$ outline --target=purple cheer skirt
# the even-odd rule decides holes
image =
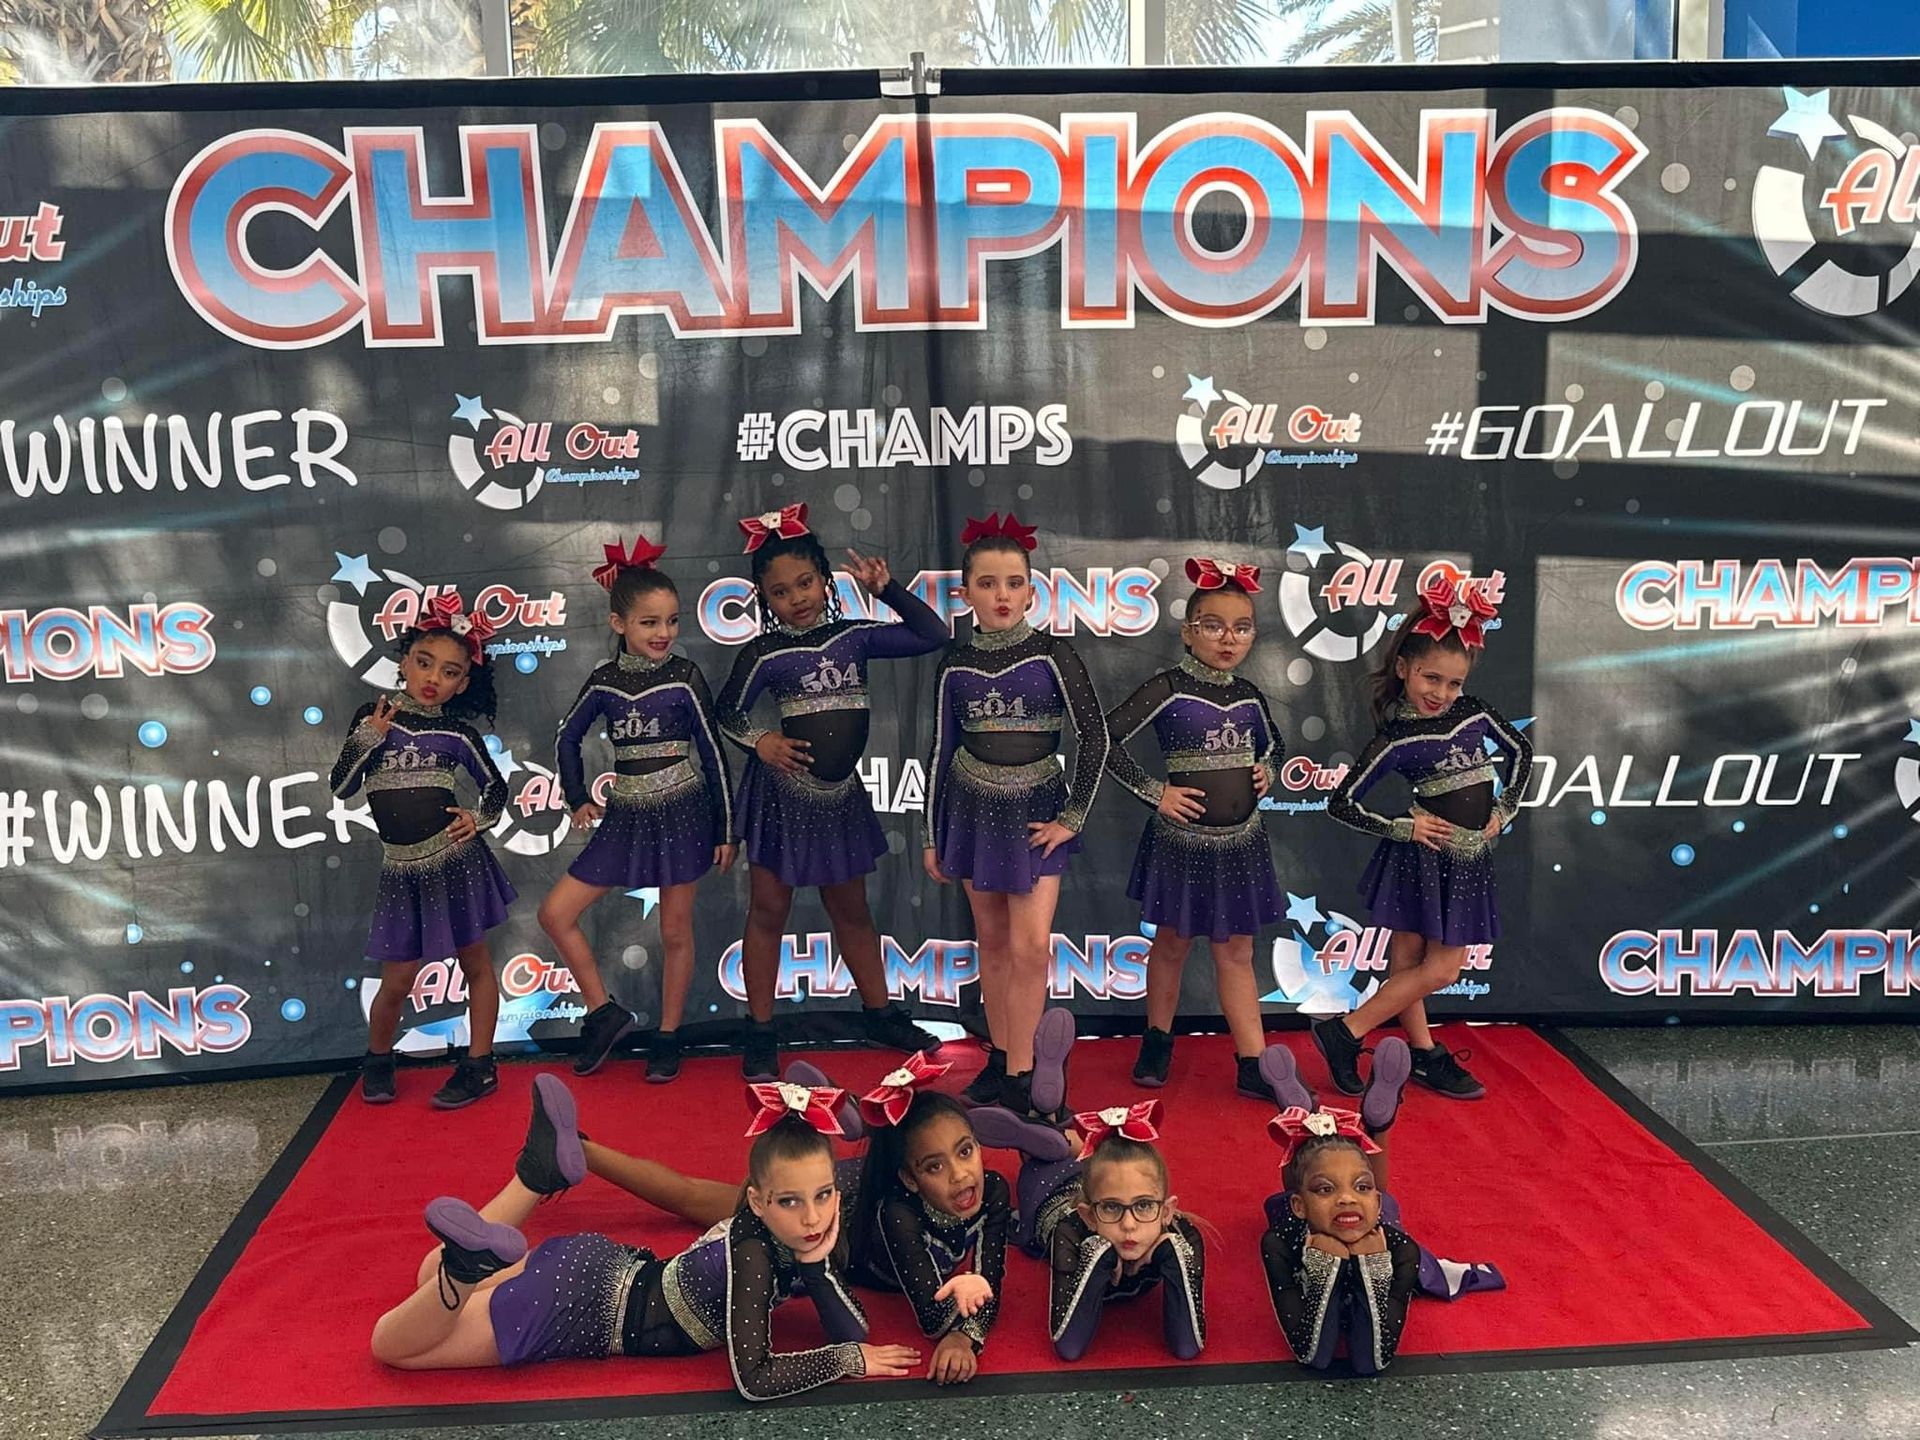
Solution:
[[[1491,943],[1500,935],[1495,882],[1490,848],[1471,855],[1435,851],[1417,843],[1382,840],[1361,877],[1359,889],[1369,904],[1374,925],[1416,934],[1448,946]]]
[[[522,1271],[493,1289],[488,1310],[502,1366],[572,1358],[601,1359],[622,1353],[622,1328],[626,1299],[648,1270],[661,1264],[650,1251],[619,1244],[602,1235],[588,1233],[544,1241],[529,1254]]]
[[[1030,844],[1029,824],[1056,821],[1068,795],[1059,765],[1051,758],[1013,766],[994,766],[961,749],[954,757],[936,818],[936,854],[942,872],[953,879],[970,881],[976,890],[995,893],[1029,894],[1040,877],[1063,874],[1082,843],[1077,836],[1046,855]]]
[[[1258,811],[1238,825],[1216,827],[1183,823],[1155,812],[1144,829],[1127,893],[1140,902],[1144,920],[1188,938],[1203,936],[1216,941],[1254,935],[1286,913],[1262,816]]]
[[[481,835],[450,845],[440,835],[414,845],[386,845],[366,956],[383,963],[407,963],[451,957],[460,949],[483,939],[487,931],[503,923],[517,893]]]
[[[857,771],[839,782],[823,785],[804,773],[788,774],[749,757],[735,808],[750,864],[771,870],[786,885],[794,888],[832,886],[871,873],[889,847]]]
[[[647,775],[618,777],[605,802],[605,814],[582,852],[568,868],[568,874],[588,885],[622,888],[667,887],[699,880],[711,867],[716,834],[711,796],[697,767],[684,762]]]

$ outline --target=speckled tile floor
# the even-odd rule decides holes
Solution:
[[[725,1437],[969,1437],[1014,1433],[1121,1440],[1149,1437],[1313,1435],[1535,1440],[1825,1440],[1920,1440],[1920,1347],[1902,1351],[1457,1377],[1391,1376],[1373,1383],[1283,1384],[792,1409],[744,1407],[706,1416],[493,1428],[486,1440],[632,1440],[721,1440]],[[209,1248],[305,1116],[326,1081],[312,1078],[8,1101],[0,1115],[0,1281],[17,1318],[0,1330],[0,1432],[8,1440],[79,1437],[97,1420]],[[1911,1322],[1920,1324],[1920,1229],[1909,1200],[1920,1181],[1920,1031],[1907,1026],[1574,1031],[1578,1042]],[[330,1440],[469,1440],[464,1428],[334,1432]]]

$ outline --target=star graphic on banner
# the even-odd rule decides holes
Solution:
[[[1768,136],[1797,139],[1803,145],[1809,158],[1815,158],[1822,141],[1827,138],[1844,138],[1846,131],[1830,114],[1830,91],[1825,90],[1809,95],[1789,86],[1783,88],[1787,109],[1768,130]]]
[[[1203,408],[1220,399],[1220,395],[1214,386],[1212,377],[1201,378],[1188,374],[1189,386],[1182,398],[1200,404]]]
[[[1908,733],[1906,737],[1907,743],[1920,744],[1920,719],[1910,719]]]
[[[354,585],[358,594],[364,596],[369,585],[379,579],[378,573],[371,568],[366,554],[351,557],[339,552],[334,552],[340,565],[331,577],[331,581],[349,583]]]
[[[1306,558],[1310,564],[1317,564],[1318,560],[1332,552],[1332,548],[1325,543],[1325,526],[1307,528],[1295,522],[1296,539],[1288,548],[1288,553],[1297,553]]]
[[[453,414],[453,418],[466,421],[477,432],[482,421],[490,417],[490,413],[483,406],[481,397],[477,395],[470,397],[460,395],[456,391],[456,398],[459,403]]]
[[[1287,891],[1288,906],[1285,913],[1288,922],[1300,925],[1304,929],[1310,929],[1312,925],[1323,922],[1326,918],[1317,905],[1317,896],[1301,896]]]
[[[659,903],[659,891],[657,887],[644,887],[630,890],[625,892],[628,897],[638,899],[642,902],[643,912],[643,918],[650,916]]]
[[[495,764],[503,780],[521,769],[526,768],[516,761],[511,749],[502,749],[495,753]]]
[[[1489,735],[1482,738],[1483,749],[1486,755],[1491,756],[1501,753],[1501,747],[1497,746]],[[1536,717],[1528,716],[1510,722],[1514,731],[1523,731],[1531,725]]]

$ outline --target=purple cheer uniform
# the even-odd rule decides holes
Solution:
[[[1112,741],[1106,764],[1121,784],[1147,804],[1157,808],[1168,784],[1203,790],[1206,809],[1196,822],[1179,821],[1156,812],[1148,819],[1137,853],[1127,893],[1141,903],[1143,919],[1185,937],[1205,936],[1216,941],[1255,934],[1285,912],[1254,782],[1254,766],[1263,766],[1271,782],[1285,753],[1282,738],[1262,692],[1245,678],[1209,667],[1189,655],[1178,667],[1156,674],[1106,717]],[[1151,724],[1169,777],[1163,782],[1149,774],[1127,748],[1129,739]]]
[[[499,819],[507,799],[506,786],[477,731],[437,706],[424,706],[402,694],[385,739],[363,724],[376,708],[372,702],[356,711],[348,739],[329,777],[333,795],[344,800],[364,788],[384,848],[376,903],[366,955],[387,964],[447,958],[503,922],[516,893],[485,842],[485,834]],[[480,793],[471,813],[478,831],[463,842],[448,838],[458,776],[465,774]]]
[[[866,667],[870,660],[914,657],[931,651],[950,638],[947,626],[933,610],[897,582],[890,582],[878,598],[902,617],[898,622],[853,619],[823,620],[805,631],[771,628],[745,646],[716,705],[721,732],[749,754],[735,809],[737,832],[744,840],[750,864],[767,868],[790,888],[832,886],[870,873],[888,846],[856,767],[866,747],[870,722]],[[808,768],[791,775],[763,763],[753,749],[768,729],[752,720],[753,707],[763,694],[777,701],[781,734],[810,745]]]
[[[866,1316],[845,1281],[845,1240],[826,1260],[802,1264],[745,1205],[682,1252],[662,1263],[651,1251],[624,1246],[596,1233],[546,1240],[529,1255],[524,1269],[492,1291],[490,1319],[500,1360],[506,1367],[560,1359],[682,1355],[725,1349],[736,1388],[748,1400],[775,1399],[865,1372]],[[771,1314],[781,1302],[800,1295],[812,1301],[828,1343],[801,1351],[778,1351],[771,1344]]]
[[[604,818],[568,873],[585,884],[618,888],[667,887],[696,881],[711,868],[714,848],[727,843],[731,833],[730,778],[720,744],[710,694],[699,667],[677,654],[657,663],[625,651],[593,672],[558,729],[556,767],[569,809],[577,810],[591,799],[582,761],[581,743],[598,724],[613,745],[616,777],[606,797]]]
[[[1098,696],[1083,663],[1067,640],[1032,628],[1024,620],[1008,630],[975,633],[968,641],[952,645],[943,658],[936,689],[936,719],[925,812],[928,838],[943,873],[985,892],[1029,894],[1040,877],[1062,874],[1075,853],[1097,791],[1109,744]],[[1030,824],[1057,821],[1076,835],[1047,856],[1031,844]],[[1071,726],[1076,741],[1070,778],[1063,778],[1057,756],[1062,730]]]
[[[1328,814],[1339,822],[1381,840],[1359,883],[1377,925],[1417,934],[1449,946],[1489,943],[1500,935],[1491,852],[1495,842],[1483,833],[1494,814],[1509,823],[1515,816],[1531,770],[1532,750],[1527,738],[1483,701],[1464,695],[1439,716],[1425,717],[1403,700],[1354,764],[1329,801]],[[1389,818],[1360,803],[1377,784],[1396,773],[1404,777],[1415,795],[1413,811],[1434,814],[1454,827],[1449,845],[1439,852],[1413,841],[1413,817]]]

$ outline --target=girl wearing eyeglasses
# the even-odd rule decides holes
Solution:
[[[1178,666],[1155,675],[1108,715],[1108,768],[1120,783],[1155,810],[1142,836],[1128,890],[1154,929],[1147,965],[1147,1029],[1132,1076],[1136,1083],[1152,1088],[1166,1084],[1173,1050],[1171,1027],[1180,997],[1183,968],[1194,938],[1205,935],[1212,948],[1219,1002],[1236,1046],[1236,1092],[1263,1101],[1270,1093],[1258,1070],[1265,1038],[1253,968],[1253,938],[1260,928],[1282,917],[1284,907],[1259,806],[1284,755],[1284,742],[1264,694],[1234,671],[1249,655],[1257,633],[1252,596],[1259,591],[1259,568],[1196,557],[1185,568],[1194,585],[1181,630],[1187,654]],[[1168,777],[1164,781],[1151,775],[1127,748],[1131,739],[1151,724]]]
[[[1135,1105],[1075,1114],[1068,1133],[1022,1120],[1001,1106],[977,1109],[971,1114],[975,1134],[983,1144],[1021,1151],[1023,1160],[1014,1186],[1019,1200],[1015,1240],[1027,1253],[1048,1263],[1050,1271],[1050,1337],[1060,1360],[1079,1361],[1092,1345],[1105,1304],[1161,1289],[1163,1339],[1170,1353],[1182,1361],[1197,1357],[1205,1345],[1204,1286],[1205,1245],[1195,1219],[1179,1212],[1164,1159],[1155,1146],[1161,1102],[1150,1100]]]

